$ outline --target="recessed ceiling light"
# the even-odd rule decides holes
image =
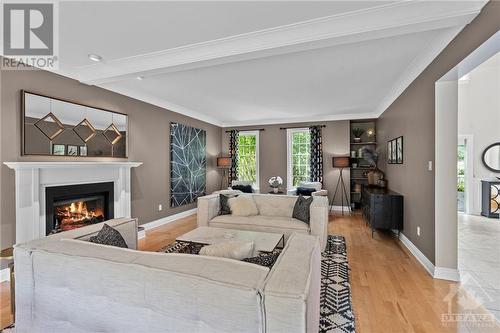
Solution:
[[[144,76],[137,76],[136,79],[139,80],[143,80],[144,78]]]
[[[90,54],[89,53],[88,58],[91,60],[95,62],[99,62],[102,61],[103,58],[100,56],[96,54]]]

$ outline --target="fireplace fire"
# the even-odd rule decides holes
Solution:
[[[104,221],[104,198],[101,196],[98,197],[86,198],[79,201],[63,202],[57,202],[53,205],[55,206],[56,231],[65,231],[74,229],[91,224],[102,222]]]
[[[114,217],[114,208],[113,201],[114,185],[112,181],[107,183],[96,183],[84,184],[50,187],[46,188],[46,235],[75,229],[89,225],[106,221]]]

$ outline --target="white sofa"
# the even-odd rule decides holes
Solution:
[[[125,249],[101,245],[84,241],[101,229],[102,223],[58,234],[16,246],[14,251],[16,270],[16,333],[29,333],[152,332],[180,332],[201,333],[246,332],[301,333],[318,331],[319,322],[320,266],[320,250],[317,238],[298,234],[291,237],[272,269],[236,260],[185,254],[171,254],[137,251],[137,221],[133,219],[120,219],[106,222],[120,231],[131,249]]]
[[[299,220],[292,218],[294,206],[298,196],[293,196],[262,194],[240,194],[252,196],[260,214],[255,216],[244,217],[229,215],[219,215],[220,211],[219,193],[216,193],[198,198],[198,205],[197,222],[198,226],[205,226],[276,233],[283,233],[285,236],[285,241],[294,233],[310,234],[319,237],[321,249],[325,250],[328,233],[328,201],[326,197],[319,196],[314,198],[313,202],[310,207],[310,221],[309,225]]]
[[[306,182],[304,181],[299,183],[298,187],[302,187],[315,189],[315,192],[311,193],[312,196],[328,196],[328,191],[324,189],[322,189],[322,183],[320,182]],[[287,194],[290,195],[297,195],[297,188],[292,188],[288,190],[287,189]]]

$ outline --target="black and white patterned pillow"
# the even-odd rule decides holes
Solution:
[[[306,199],[303,195],[299,195],[294,206],[292,217],[297,219],[308,224],[309,224],[310,220],[310,205],[312,204],[314,197],[310,197]]]
[[[219,215],[228,215],[232,214],[228,201],[231,198],[239,196],[235,194],[219,194],[220,204],[220,211]]]
[[[120,232],[115,229],[111,227],[105,223],[102,228],[96,236],[91,236],[88,241],[98,244],[114,246],[124,248],[128,248],[126,243]]]

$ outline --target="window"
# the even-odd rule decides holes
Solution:
[[[296,187],[302,181],[310,181],[310,134],[308,128],[303,128],[299,129],[287,129],[287,154],[288,158],[287,169],[287,184],[288,188]]]
[[[237,172],[238,176],[238,180],[247,181],[251,181],[258,189],[259,185],[259,131],[240,131],[238,139],[238,167]]]

